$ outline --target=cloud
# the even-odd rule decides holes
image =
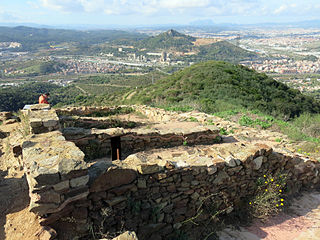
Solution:
[[[83,5],[81,0],[74,0],[76,1],[70,0],[40,0],[41,5],[46,8],[57,11],[64,12],[80,12],[85,11],[84,5]]]
[[[199,8],[206,7],[210,5],[210,1],[208,0],[162,0],[157,3],[161,8],[175,9],[194,8]]]
[[[202,15],[203,17],[226,16],[277,16],[289,14],[299,14],[299,15],[311,13],[314,15],[320,10],[311,6],[318,4],[317,0],[271,0],[267,1],[261,0],[184,0],[38,0],[38,2],[43,7],[55,11],[67,13],[76,12],[99,13],[103,13],[109,15],[128,15],[132,14],[147,15],[151,15],[155,14],[164,16],[171,15],[178,16],[176,15],[197,16]]]
[[[288,9],[288,6],[286,5],[281,5],[279,8],[275,9],[273,13],[275,14],[279,14],[283,12]]]
[[[14,13],[3,10],[0,9],[0,21],[5,22],[16,22],[21,21],[21,18],[17,15]]]

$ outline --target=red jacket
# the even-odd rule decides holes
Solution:
[[[43,95],[42,94],[39,98],[39,104],[49,104],[47,100],[47,97]]]

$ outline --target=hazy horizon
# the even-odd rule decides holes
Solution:
[[[303,1],[291,0],[271,0],[267,2],[260,0],[231,0],[227,2],[220,0],[148,0],[72,0],[37,0],[33,1],[23,0],[4,0],[0,2],[0,22],[4,24],[7,23],[15,23],[13,24],[26,23],[52,26],[63,25],[99,25],[103,26],[116,25],[122,26],[153,25],[186,25],[196,21],[219,24],[223,23],[240,24],[279,23],[285,23],[314,20],[319,20],[320,4],[317,0],[307,0]]]

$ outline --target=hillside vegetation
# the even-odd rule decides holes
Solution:
[[[128,92],[129,99],[126,100],[127,103],[151,104],[157,106],[169,105],[195,108],[201,111],[212,113],[226,110],[243,108],[251,110],[258,110],[264,113],[287,120],[298,116],[303,113],[320,113],[320,103],[313,98],[302,94],[297,90],[292,89],[285,85],[276,81],[264,74],[259,73],[246,67],[225,62],[215,61],[209,61],[191,66],[157,82],[156,84],[138,88],[134,94]]]
[[[198,49],[199,52],[195,55],[190,56],[189,59],[191,61],[196,62],[212,60],[222,61],[226,61],[234,63],[238,63],[240,61],[244,61],[258,59],[259,57],[256,53],[250,52],[235,45],[226,41],[221,41],[209,45],[201,46]]]
[[[99,30],[83,31],[69,30],[57,29],[35,28],[21,26],[12,28],[10,27],[0,27],[0,42],[17,42],[22,43],[22,49],[17,50],[35,50],[40,47],[48,47],[48,46],[65,42],[76,42],[82,45],[94,44],[113,41],[121,41],[126,40],[137,41],[146,38],[146,35],[137,33],[132,33],[124,31],[114,30]]]
[[[193,42],[197,39],[196,38],[180,33],[174,30],[169,30],[169,31],[159,34],[159,35],[147,38],[138,42],[137,42],[136,46],[139,48],[143,48],[152,50],[163,49],[169,49],[173,48],[179,50],[177,49],[182,49],[188,47],[193,46]]]

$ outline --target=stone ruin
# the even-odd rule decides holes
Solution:
[[[210,115],[190,113],[180,114],[143,106],[102,107],[98,108],[90,107],[49,110],[43,105],[35,105],[24,111],[31,133],[22,144],[23,165],[29,187],[30,199],[29,209],[38,215],[42,225],[50,229],[50,233],[57,231],[59,239],[95,239],[102,236],[110,237],[127,230],[136,232],[139,239],[175,239],[176,234],[182,229],[190,234],[190,239],[198,239],[196,228],[203,226],[197,223],[212,221],[212,208],[227,215],[239,210],[246,199],[254,194],[256,180],[263,175],[274,176],[286,173],[288,190],[292,195],[302,189],[311,189],[320,187],[319,162],[310,158],[291,153],[275,151],[266,144],[245,142],[234,139],[225,140],[220,136],[218,127],[204,123],[210,121]],[[138,120],[133,116],[132,110],[140,116]]]

